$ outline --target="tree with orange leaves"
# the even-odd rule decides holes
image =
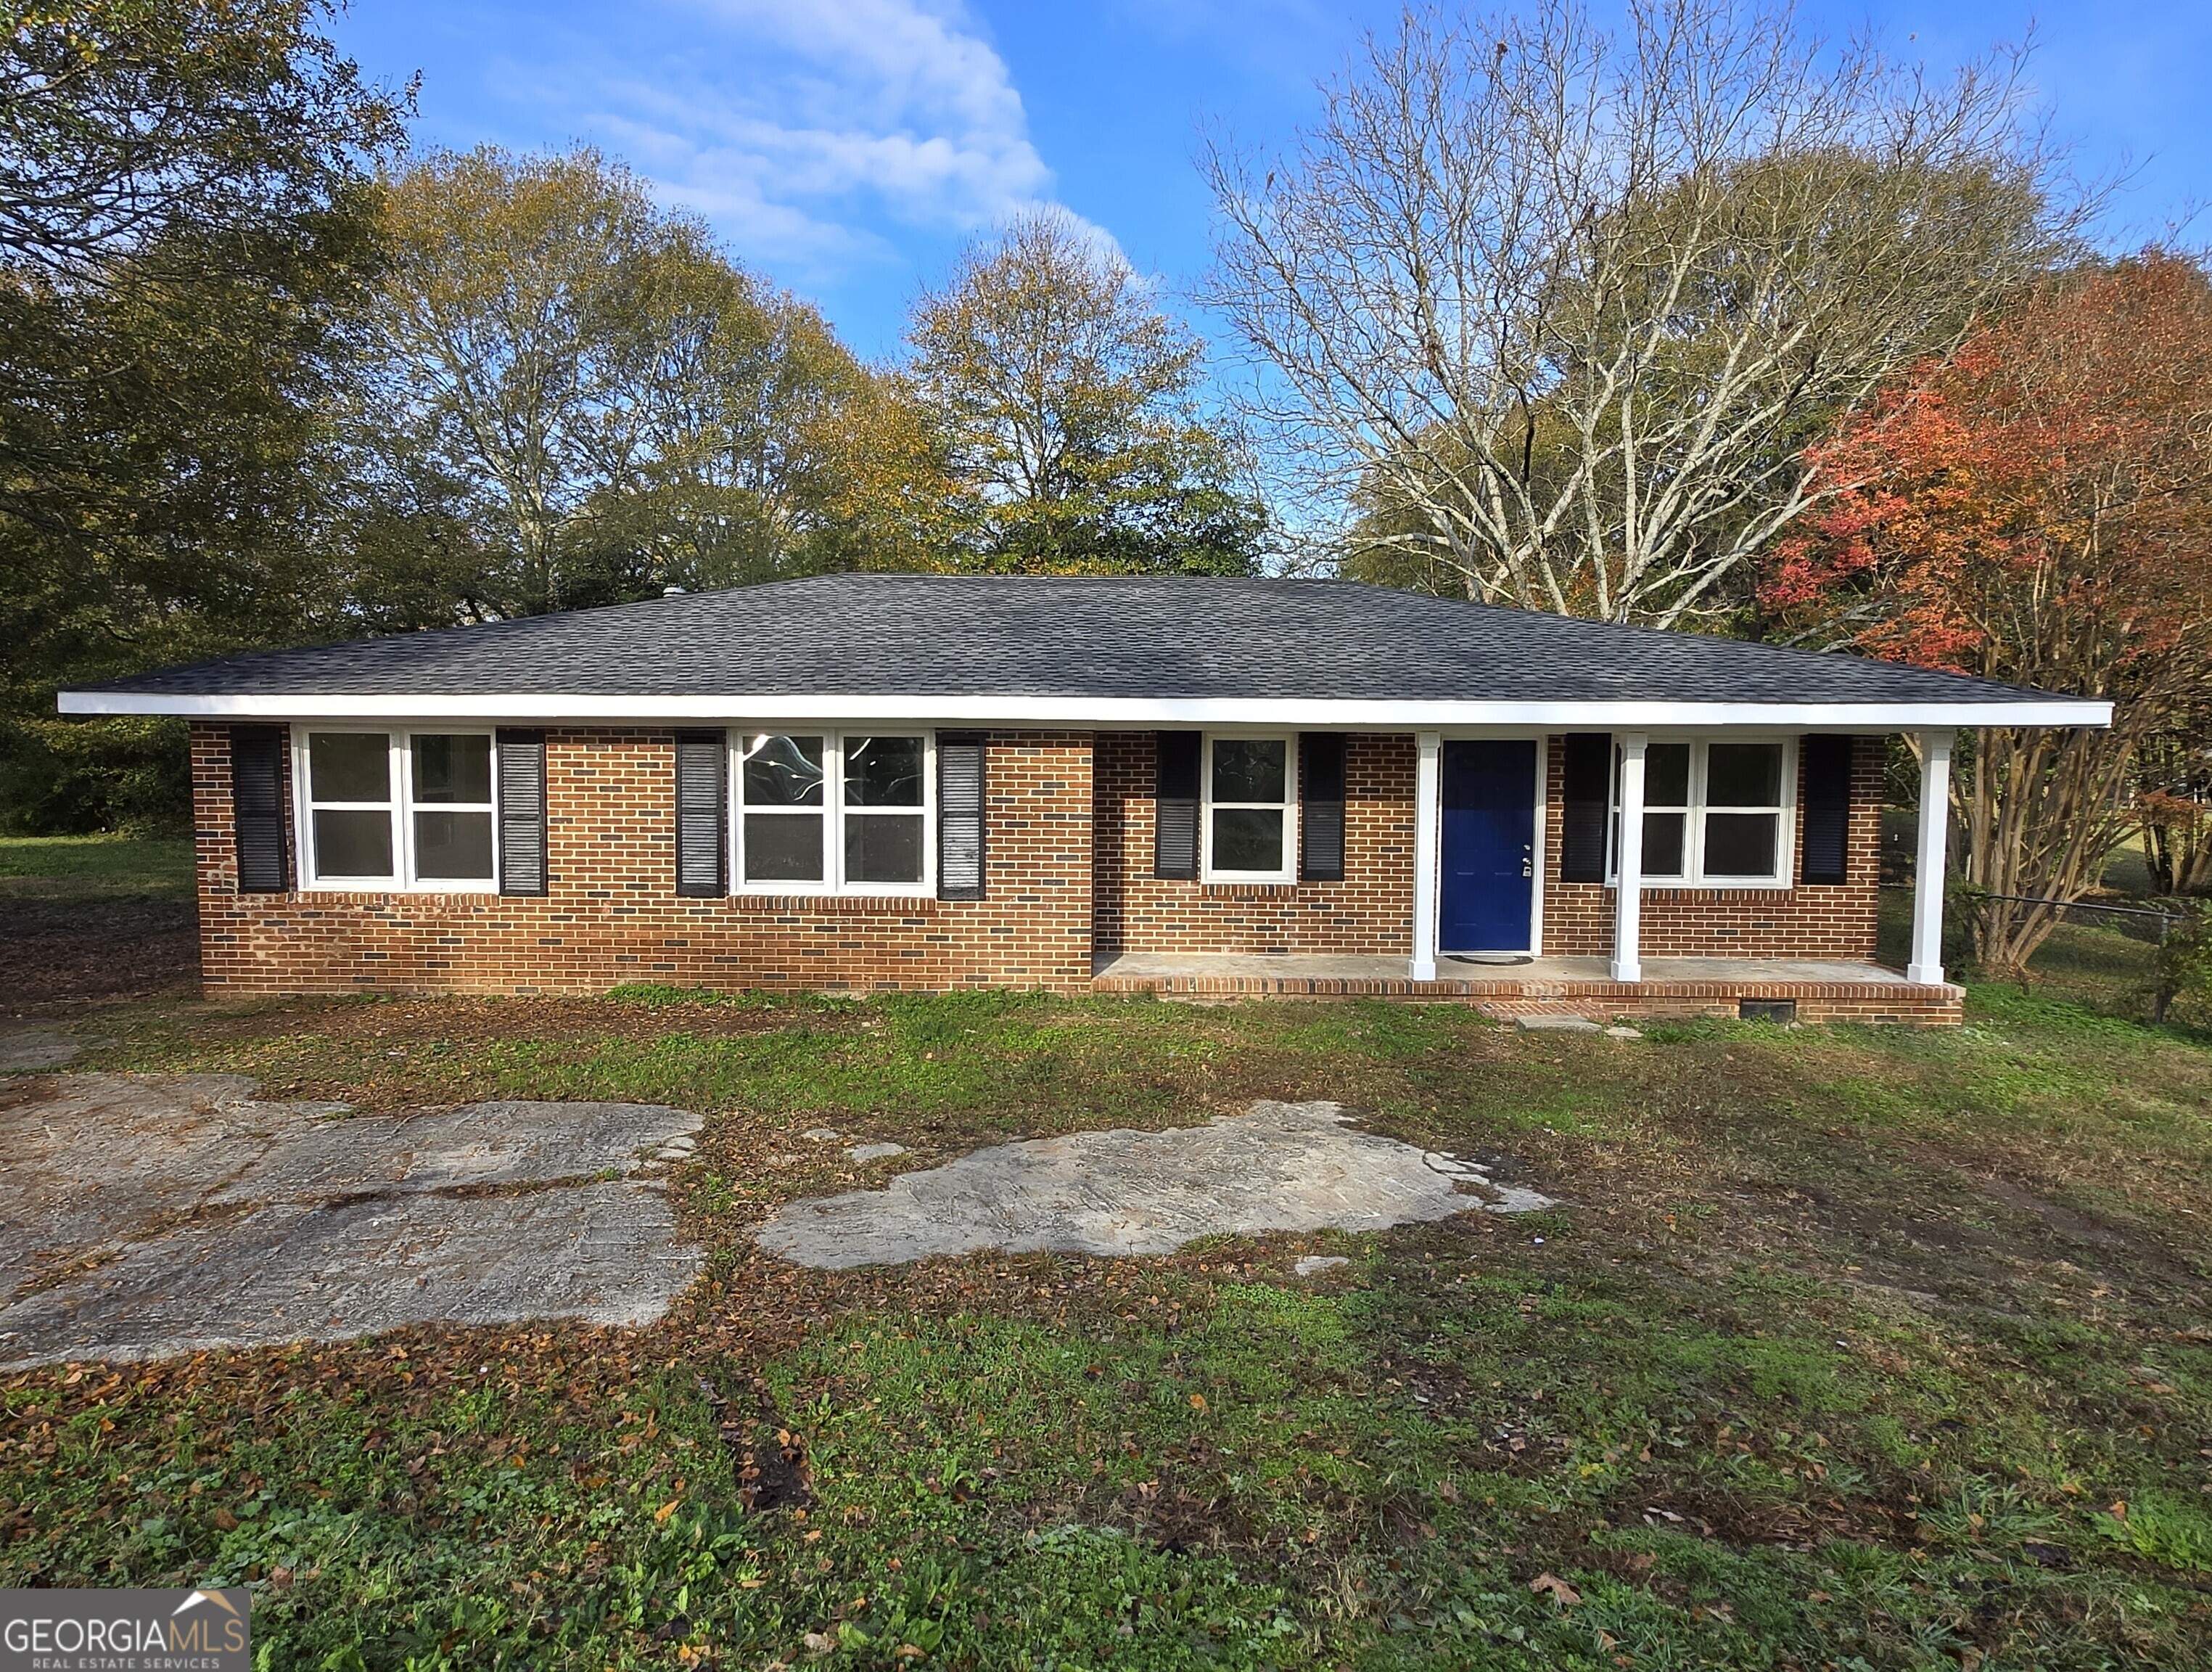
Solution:
[[[1946,361],[1929,363],[1846,423],[1810,456],[1829,496],[1827,509],[1772,552],[1759,594],[1769,621],[1800,640],[2114,702],[2110,731],[1995,728],[1980,733],[1954,785],[1979,961],[1988,972],[2015,975],[2057,922],[2058,908],[1990,896],[2072,901],[2089,891],[2134,822],[2129,799],[2138,756],[2201,704],[2212,647],[2212,279],[2196,261],[2156,251],[2065,276],[2023,299]]]

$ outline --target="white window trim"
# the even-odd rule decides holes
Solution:
[[[303,891],[350,893],[498,894],[500,889],[500,776],[496,729],[477,725],[441,725],[416,727],[339,724],[301,724],[291,727],[292,783],[300,889]],[[492,827],[493,875],[488,879],[420,879],[416,872],[411,745],[415,735],[477,735],[490,739],[491,801],[488,804],[434,804],[428,811],[489,811]],[[315,852],[314,809],[376,811],[379,803],[316,802],[313,798],[309,737],[319,732],[385,736],[392,796],[387,810],[392,826],[392,848],[397,874],[386,877],[321,878]]]
[[[826,723],[781,723],[733,726],[729,732],[730,872],[734,894],[758,897],[933,897],[937,891],[938,806],[937,799],[937,733],[895,722],[843,727]],[[818,881],[793,880],[746,881],[744,868],[744,834],[746,805],[744,800],[743,774],[746,738],[756,735],[823,736],[823,879]],[[917,736],[923,739],[923,799],[918,809],[858,809],[863,816],[871,812],[921,816],[923,824],[921,879],[916,883],[848,882],[844,879],[844,749],[848,738]]]
[[[1645,872],[1642,891],[1682,888],[1728,891],[1773,891],[1794,887],[1798,753],[1796,736],[1739,735],[1724,733],[1650,738],[1650,745],[1687,743],[1691,747],[1689,793],[1686,821],[1684,873],[1660,877]],[[1778,806],[1711,808],[1705,801],[1707,750],[1713,744],[1776,744],[1781,747],[1781,800]],[[1730,876],[1707,878],[1704,873],[1705,815],[1711,812],[1753,813],[1771,812],[1777,814],[1776,872],[1762,879]],[[1606,886],[1618,886],[1619,774],[1617,739],[1607,818]]]
[[[1298,877],[1300,793],[1298,733],[1240,729],[1204,733],[1200,764],[1200,879],[1203,883],[1266,885],[1296,883]],[[1280,741],[1285,745],[1285,800],[1283,803],[1223,802],[1224,807],[1270,809],[1279,805],[1284,814],[1283,866],[1273,872],[1223,871],[1215,867],[1213,854],[1213,761],[1216,739],[1251,739]]]

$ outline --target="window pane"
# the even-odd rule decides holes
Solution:
[[[1647,877],[1679,877],[1684,873],[1684,839],[1686,814],[1680,812],[1646,813],[1644,824],[1643,873]]]
[[[1770,878],[1775,872],[1778,815],[1711,812],[1706,815],[1704,871],[1708,877]]]
[[[823,879],[822,815],[748,814],[744,820],[744,878],[747,882],[781,881],[819,881]]]
[[[380,733],[312,733],[309,742],[311,800],[318,802],[348,801],[388,802],[391,798],[389,738]]]
[[[924,742],[921,737],[848,738],[845,745],[845,798],[848,806],[919,806],[924,804],[923,768]]]
[[[1212,744],[1212,800],[1218,802],[1282,802],[1285,800],[1287,742],[1279,739],[1218,739]],[[1280,868],[1272,864],[1259,868]]]
[[[1283,869],[1284,814],[1279,811],[1235,808],[1216,808],[1212,814],[1212,867],[1218,872],[1280,872]]]
[[[425,879],[490,879],[493,875],[492,818],[490,813],[423,811],[415,813],[415,874]]]
[[[393,874],[391,819],[383,812],[317,810],[313,816],[316,872],[319,878],[331,879],[353,878],[390,879]]]
[[[845,872],[848,883],[917,883],[922,879],[924,819],[912,816],[848,815],[845,820]]]
[[[1688,805],[1691,745],[1686,743],[1659,743],[1647,746],[1645,800],[1647,806],[1678,807]]]
[[[410,740],[413,762],[413,793],[416,802],[434,804],[469,803],[487,804],[491,801],[490,738],[480,735],[416,735]]]
[[[1781,744],[1715,744],[1709,746],[1706,805],[1727,806],[1776,806],[1781,802]]]
[[[750,806],[823,806],[823,737],[756,736],[747,739],[742,776],[744,801]],[[811,875],[819,877],[818,866]]]

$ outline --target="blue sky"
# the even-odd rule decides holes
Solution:
[[[1178,288],[1196,279],[1207,261],[1208,203],[1192,161],[1203,121],[1264,147],[1286,139],[1315,107],[1315,83],[1342,66],[1364,29],[1389,26],[1397,6],[1330,0],[1103,0],[1091,4],[997,4],[981,0],[356,0],[334,33],[373,76],[396,82],[422,72],[420,142],[464,148],[488,140],[520,150],[588,142],[651,178],[663,198],[704,215],[740,260],[819,303],[853,347],[871,356],[894,352],[907,301],[940,276],[962,241],[1026,203],[1054,201],[1110,234],[1139,266]],[[1802,2],[1804,15],[1833,33],[1871,21],[1893,45],[1945,66],[2035,26],[2037,92],[2087,173],[2134,169],[2106,222],[2112,242],[2138,242],[2212,199],[2212,0],[2063,0],[2039,9],[2005,0]]]

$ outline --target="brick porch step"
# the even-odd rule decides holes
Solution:
[[[1491,998],[1474,1000],[1472,1008],[1490,1019],[1502,1023],[1515,1023],[1529,1018],[1553,1018],[1601,1024],[1611,1020],[1613,1012],[1596,1006],[1571,1005],[1554,999],[1534,998]]]
[[[1537,1014],[1576,1017],[1604,1024],[1620,1018],[1734,1018],[1749,1005],[1787,1001],[1800,1021],[1956,1025],[1962,1018],[1962,988],[1920,985],[1874,965],[1766,963],[1756,960],[1648,959],[1643,982],[1611,981],[1601,960],[1553,958],[1423,981],[1410,979],[1399,959],[1144,955],[1111,959],[1097,970],[1090,988],[1097,994],[1151,994],[1165,998],[1214,1001],[1249,998],[1374,999],[1467,1004],[1502,1022]]]

